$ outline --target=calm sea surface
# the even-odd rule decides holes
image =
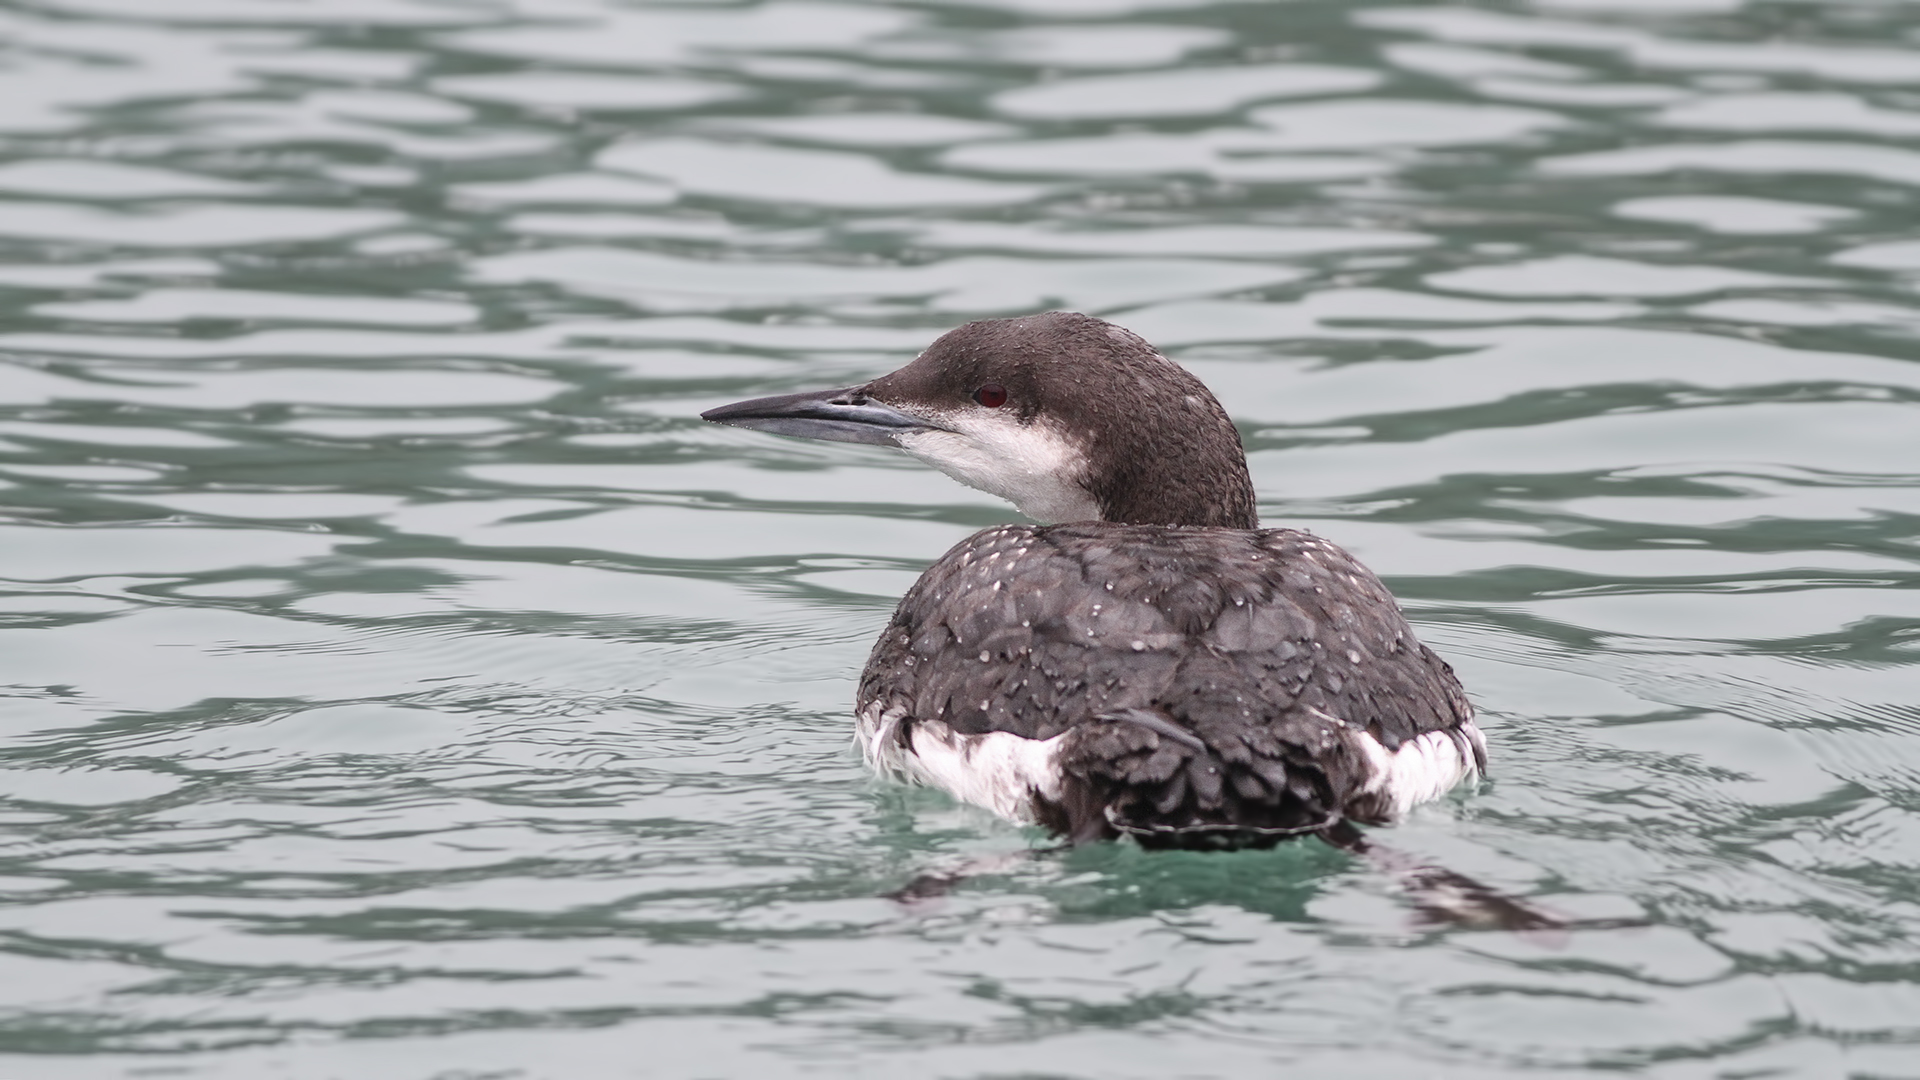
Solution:
[[[1920,1078],[1920,5],[1898,0],[1515,0],[1414,6],[1322,0],[800,0],[670,4],[603,0],[4,0],[0,36],[0,1079],[911,1078]],[[1495,778],[1416,813],[1391,842],[1573,917],[1646,922],[1550,940],[1422,926],[1394,880],[1316,843],[1234,855],[1153,854],[1112,844],[1002,867],[914,910],[877,897],[919,873],[1026,849],[1042,838],[928,792],[870,780],[849,747],[852,683],[896,597],[948,545],[1014,512],[889,452],[704,426],[698,411],[740,397],[853,383],[894,368],[957,322],[1055,308],[1095,312],[1134,328],[1206,379],[1241,425],[1266,521],[1314,529],[1371,562],[1479,701]]]

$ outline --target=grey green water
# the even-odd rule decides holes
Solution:
[[[1920,5],[1894,0],[1515,0],[1463,6],[1189,0],[785,0],[677,5],[589,0],[5,0],[0,17],[0,1078],[1207,1077],[1920,1077]],[[895,597],[945,547],[1012,511],[880,449],[803,443],[699,424],[698,411],[737,397],[851,383],[892,368],[956,322],[1057,306],[1130,325],[1206,378],[1241,424],[1266,520],[1316,529],[1375,565],[1476,695],[1494,751],[1494,781],[1419,812],[1392,842],[1569,915],[1648,922],[1551,941],[1419,926],[1392,880],[1321,847],[1202,857],[1106,846],[1004,868],[914,911],[876,897],[916,873],[1041,842],[941,796],[869,780],[849,748],[851,684]]]

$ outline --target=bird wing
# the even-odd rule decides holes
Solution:
[[[906,594],[869,660],[858,694],[861,709],[875,703],[904,717],[903,740],[914,723],[937,720],[961,735],[1006,732],[1037,740],[1075,731],[1064,748],[1064,766],[1103,788],[1134,788],[1153,805],[1175,804],[1174,817],[1212,807],[1228,817],[1245,814],[1226,805],[1239,799],[1296,804],[1287,819],[1299,825],[1344,804],[1366,783],[1368,762],[1351,735],[1364,732],[1389,752],[1425,732],[1459,729],[1472,711],[1447,664],[1419,643],[1385,586],[1345,551],[1308,533],[1081,523],[1048,527],[1006,526],[977,533],[947,553]],[[1191,734],[1201,748],[1167,735],[1168,726]]]

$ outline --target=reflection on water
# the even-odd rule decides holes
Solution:
[[[0,5],[0,732],[0,1075],[41,1077],[920,1076],[1529,1076],[1609,1069],[1663,1077],[1920,1075],[1920,551],[1919,40],[1910,5],[1749,0],[1491,0],[1472,6],[1123,0],[629,4],[603,0],[15,0]],[[877,375],[961,320],[1054,307],[1087,309],[1130,325],[1204,376],[1242,424],[1267,520],[1313,527],[1369,559],[1476,693],[1495,752],[1495,782],[1416,815],[1395,843],[1574,916],[1646,918],[1649,929],[1583,931],[1556,952],[1508,935],[1417,931],[1389,881],[1322,847],[1207,857],[1108,846],[1015,865],[924,911],[876,899],[920,870],[1028,846],[1034,838],[932,794],[869,781],[848,750],[850,684],[894,598],[947,545],[1012,511],[877,449],[776,440],[698,424],[714,403]]]

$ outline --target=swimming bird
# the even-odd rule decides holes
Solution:
[[[1486,768],[1486,748],[1471,706],[1449,665],[1419,641],[1386,586],[1344,549],[1302,530],[1260,527],[1242,442],[1226,411],[1199,379],[1128,330],[1086,314],[1053,312],[1030,317],[972,322],[944,334],[908,365],[860,386],[752,399],[703,412],[707,421],[792,436],[897,447],[967,485],[1004,498],[1038,524],[1009,524],[975,533],[938,559],[906,594],[874,647],[856,691],[856,739],[880,772],[934,786],[1016,822],[1036,823],[1076,843],[1129,836],[1152,848],[1258,848],[1308,833],[1359,850],[1357,824],[1388,824]]]

